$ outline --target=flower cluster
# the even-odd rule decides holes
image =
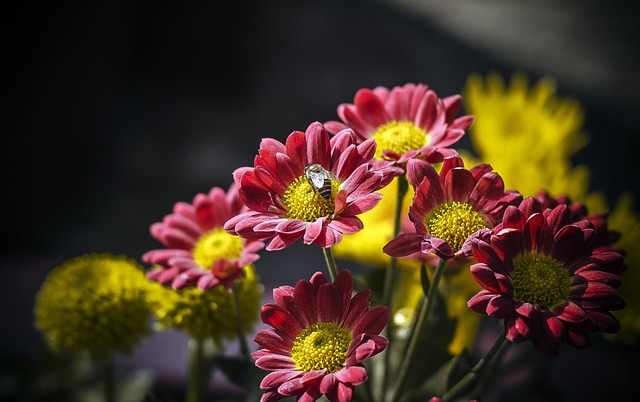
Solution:
[[[619,291],[632,249],[625,259],[629,230],[613,225],[601,196],[587,192],[588,170],[571,168],[570,154],[584,144],[579,106],[572,101],[556,102],[550,82],[541,82],[528,98],[523,76],[516,75],[510,91],[492,74],[486,84],[473,74],[464,93],[470,100],[469,115],[461,115],[463,95],[441,98],[424,83],[358,90],[352,103],[337,106],[339,121],[313,122],[303,131],[293,131],[284,140],[263,138],[252,166],[237,167],[232,173],[233,182],[227,191],[217,187],[195,196],[191,203],[178,202],[164,219],[150,226],[150,234],[165,247],[143,253],[142,262],[149,264],[139,302],[123,296],[132,294],[121,279],[119,287],[94,272],[68,273],[64,281],[52,274],[38,296],[37,324],[55,349],[69,346],[94,350],[98,339],[120,340],[115,336],[128,329],[127,346],[143,334],[139,320],[151,312],[159,329],[179,329],[190,337],[188,400],[201,401],[211,369],[221,369],[264,402],[292,397],[299,401],[390,401],[395,402],[473,400],[480,397],[492,374],[510,344],[530,342],[543,356],[558,356],[563,343],[582,350],[590,347],[593,333],[618,334],[622,327],[616,313],[627,305]],[[322,250],[328,271],[273,289],[273,301],[262,305],[259,252],[284,251],[296,242]],[[502,332],[482,357],[473,354],[484,317],[498,319]],[[230,339],[240,342],[240,358],[208,353],[204,343],[212,340],[219,352]],[[62,296],[61,286],[79,287],[80,274],[92,279],[91,291]],[[68,265],[93,265],[119,272],[115,262],[73,261]],[[477,154],[455,147],[469,132]],[[350,260],[373,269],[357,275],[342,263]],[[256,367],[269,373],[252,383],[250,373]],[[125,345],[100,344],[99,350],[121,351]],[[253,335],[253,326],[260,318],[264,326]],[[90,333],[93,343],[82,341]],[[572,182],[565,192],[560,185]]]
[[[50,272],[45,282],[37,294],[35,306],[35,325],[44,335],[49,346],[54,350],[78,351],[85,350],[96,356],[108,355],[114,352],[129,352],[149,333],[148,318],[150,314],[146,301],[146,289],[143,267],[136,261],[128,257],[106,253],[93,253],[77,257],[67,261]]]

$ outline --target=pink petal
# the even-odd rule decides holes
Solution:
[[[362,383],[368,379],[366,367],[355,365],[357,366],[349,366],[337,371],[335,375],[340,382],[353,385],[358,385]]]
[[[345,124],[337,121],[328,121],[324,123],[324,125],[325,129],[331,134],[335,134],[343,130],[349,128]]]
[[[293,343],[293,337],[286,340],[282,338],[282,336],[273,331],[264,329],[257,332],[254,338],[254,342],[255,342],[262,347],[271,351],[284,355],[290,354]]]
[[[279,370],[296,370],[295,364],[290,357],[273,353],[269,355],[262,356],[256,359],[255,364],[258,367],[264,370],[274,371]]]
[[[363,225],[362,221],[358,218],[353,216],[351,217],[347,216],[343,216],[338,218],[331,221],[328,225],[331,228],[341,233],[346,234],[353,234],[363,229]]]
[[[260,384],[260,389],[270,389],[279,387],[282,384],[295,378],[302,376],[302,372],[298,370],[279,370],[267,374],[263,379]]]

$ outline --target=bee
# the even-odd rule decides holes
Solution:
[[[328,171],[318,164],[310,164],[305,167],[304,172],[305,176],[309,183],[314,189],[317,192],[325,199],[330,199],[332,191],[331,181],[334,177],[332,173]]]

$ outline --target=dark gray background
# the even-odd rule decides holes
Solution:
[[[292,130],[304,130],[310,122],[335,119],[337,104],[352,101],[355,91],[362,87],[402,85],[407,82],[424,82],[444,96],[460,92],[469,73],[526,71],[534,80],[547,73],[558,80],[560,94],[575,96],[586,109],[586,127],[592,142],[576,156],[576,163],[587,163],[593,171],[592,188],[605,192],[611,203],[625,190],[638,196],[636,151],[639,96],[638,29],[631,1],[604,1],[401,1],[277,1],[163,3],[140,1],[50,3],[22,2],[4,13],[3,34],[4,61],[2,175],[0,263],[4,279],[0,293],[8,329],[3,331],[3,353],[33,356],[43,347],[32,325],[33,297],[48,271],[65,260],[93,250],[123,253],[136,258],[159,245],[148,233],[148,226],[168,213],[176,201],[190,201],[197,192],[206,192],[213,186],[228,187],[233,169],[251,164],[263,136],[283,140]],[[280,253],[264,253],[259,263],[262,276],[268,284],[291,283],[324,266],[321,253],[296,245]]]

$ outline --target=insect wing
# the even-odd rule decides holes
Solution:
[[[327,173],[324,169],[318,172],[314,171],[311,171],[307,173],[307,177],[315,187],[319,189],[322,188],[325,182],[325,179],[330,178],[328,172]]]

